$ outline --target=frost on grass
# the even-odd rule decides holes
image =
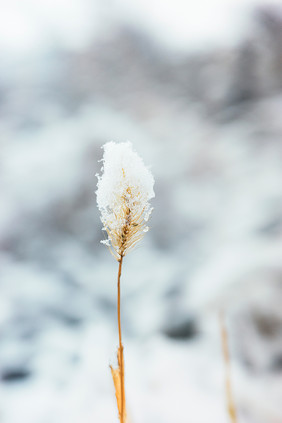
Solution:
[[[137,153],[133,151],[131,143],[127,142],[120,143],[108,142],[103,146],[104,150],[102,171],[102,175],[97,175],[98,181],[96,194],[98,207],[101,213],[101,220],[103,224],[103,229],[108,233],[108,239],[101,242],[111,247],[112,254],[118,259],[132,249],[148,230],[147,222],[153,209],[149,202],[155,195],[153,190],[154,182],[153,176]]]

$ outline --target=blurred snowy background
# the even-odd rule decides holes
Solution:
[[[117,343],[116,302],[117,264],[99,240],[103,237],[94,191],[104,142],[130,140],[155,175],[156,191],[151,229],[140,246],[126,258],[122,282],[122,305],[126,368],[127,403],[132,423],[184,423],[227,422],[223,383],[223,368],[217,313],[223,307],[226,313],[232,357],[233,387],[240,423],[277,423],[282,421],[282,85],[282,1],[220,0],[167,0],[0,0],[0,11],[0,379],[0,423],[110,423],[118,421],[109,364],[114,363]]]

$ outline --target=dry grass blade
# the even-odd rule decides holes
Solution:
[[[124,365],[123,348],[119,348],[118,351],[117,355],[118,361],[118,366],[115,370],[112,366],[110,366],[113,380],[115,388],[115,391],[118,409],[119,415],[119,419],[121,423],[126,423],[127,419],[126,407],[125,400],[124,383],[122,382],[124,379]]]
[[[228,342],[228,335],[227,330],[225,324],[224,313],[220,312],[219,316],[219,320],[221,331],[222,348],[224,361],[225,365],[225,390],[226,394],[227,408],[231,423],[238,423],[236,410],[231,387],[231,366],[229,349]]]

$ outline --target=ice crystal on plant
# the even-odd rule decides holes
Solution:
[[[96,194],[98,207],[101,213],[101,220],[108,235],[108,240],[102,241],[107,245],[111,245],[113,253],[117,259],[126,254],[143,236],[148,230],[147,222],[152,211],[149,201],[155,196],[153,187],[154,185],[154,180],[153,176],[137,153],[133,151],[132,146],[130,142],[124,142],[120,143],[108,142],[103,146],[104,150],[102,171],[102,175],[97,175],[98,181]]]

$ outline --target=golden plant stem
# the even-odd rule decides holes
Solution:
[[[121,322],[121,294],[120,283],[122,267],[123,260],[123,256],[121,254],[119,261],[118,275],[117,288],[117,311],[118,321],[119,343],[119,350],[120,358],[119,362],[120,368],[120,388],[121,402],[120,419],[120,423],[125,423],[124,420],[124,401],[125,403],[124,396],[124,368],[123,347],[122,341]]]
[[[219,316],[219,320],[221,331],[222,348],[224,361],[225,365],[225,388],[227,404],[228,414],[229,414],[231,423],[237,423],[237,415],[235,405],[233,398],[231,384],[231,365],[229,348],[228,341],[228,335],[225,323],[224,313],[220,312]]]

